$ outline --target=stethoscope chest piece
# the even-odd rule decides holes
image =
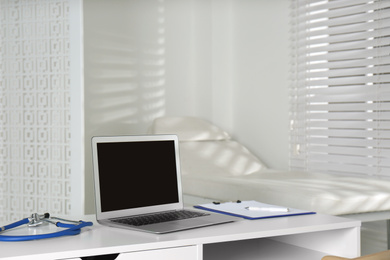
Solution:
[[[43,224],[45,219],[49,219],[50,218],[50,214],[48,213],[42,214],[44,215],[40,215],[37,213],[33,213],[31,216],[30,220],[28,224],[29,227],[35,227],[40,225]]]

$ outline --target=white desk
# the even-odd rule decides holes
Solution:
[[[76,236],[24,242],[0,242],[0,259],[38,260],[53,259],[78,259],[90,256],[117,254],[113,259],[121,260],[126,259],[138,260],[159,259],[179,260],[244,259],[300,259],[320,260],[324,255],[333,254],[348,257],[356,257],[360,255],[360,221],[326,215],[317,214],[256,220],[246,220],[240,219],[238,222],[162,235],[157,235],[114,228],[105,227],[95,223],[93,227],[84,228],[81,234]],[[94,216],[86,216],[82,220],[93,220]]]

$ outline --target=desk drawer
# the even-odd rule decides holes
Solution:
[[[186,247],[181,247],[161,249],[152,250],[126,253],[121,253],[115,260],[157,260],[155,259],[164,260],[184,260],[182,259],[191,260],[201,260],[201,256],[198,255],[198,251],[197,246],[184,246]]]
[[[121,253],[118,255],[114,254],[105,256],[101,259],[107,259],[118,260],[157,260],[155,259],[162,260],[201,260],[202,256],[197,246],[184,246],[182,247],[168,248],[143,251],[131,252],[125,253]],[[85,260],[83,259],[90,260],[88,259],[95,260],[93,259],[99,260],[101,256],[91,256],[87,257],[67,259],[62,260]]]

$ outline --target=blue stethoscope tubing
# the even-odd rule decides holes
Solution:
[[[81,228],[94,225],[92,222],[84,221],[81,220],[77,222],[73,221],[75,224],[69,224],[63,223],[59,221],[54,224],[58,227],[62,228],[66,228],[66,229],[59,231],[51,233],[34,235],[8,236],[4,235],[0,235],[0,241],[10,242],[34,240],[59,237],[64,236],[78,235],[81,231]],[[0,232],[20,226],[26,224],[30,222],[30,218],[26,218],[21,220],[5,226],[1,228]]]

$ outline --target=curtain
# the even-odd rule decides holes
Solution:
[[[290,155],[290,170],[301,170],[339,174],[366,175],[382,177],[390,177],[390,1],[372,0],[341,0],[327,1],[291,0],[291,72],[290,103],[291,118]]]

